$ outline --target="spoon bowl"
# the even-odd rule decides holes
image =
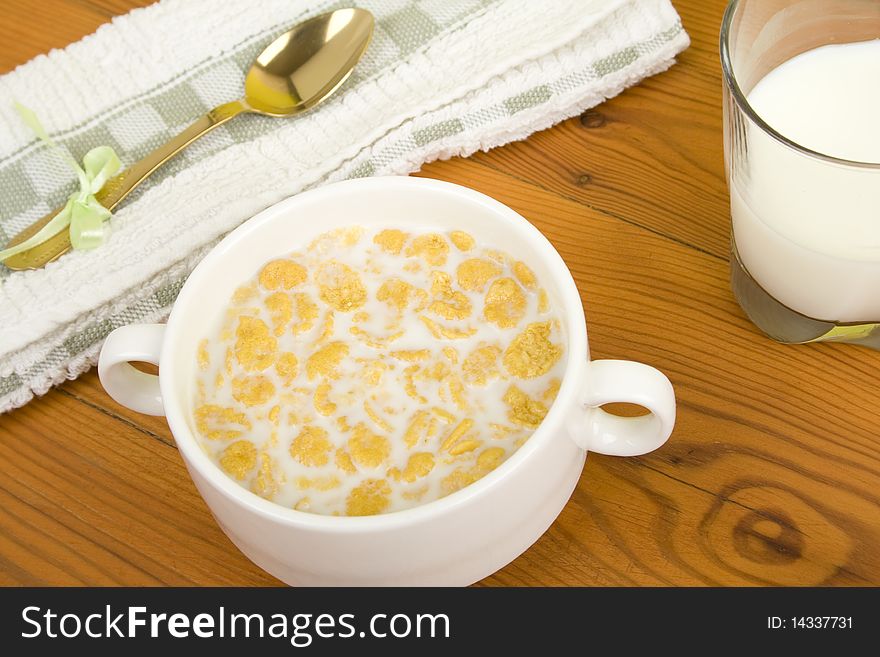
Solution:
[[[295,115],[311,108],[333,93],[349,76],[369,44],[373,27],[373,16],[364,9],[350,8],[339,10],[308,20],[281,35],[268,45],[252,64],[245,81],[245,102],[253,111],[279,117]]]

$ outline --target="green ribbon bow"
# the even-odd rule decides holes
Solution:
[[[79,190],[71,194],[63,209],[50,221],[34,235],[19,244],[0,251],[0,261],[33,248],[69,227],[70,241],[73,248],[83,250],[93,249],[104,242],[106,230],[105,223],[111,216],[111,212],[97,201],[95,195],[119,169],[121,164],[116,152],[110,146],[100,146],[92,149],[84,156],[82,167],[63,149],[50,138],[34,112],[18,103],[14,105],[24,121],[40,140],[55,149],[76,173],[79,181]]]

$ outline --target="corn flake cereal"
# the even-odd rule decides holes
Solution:
[[[389,456],[391,448],[390,442],[385,436],[377,434],[368,429],[364,424],[360,422],[353,430],[347,446],[353,462],[358,466],[365,468],[375,468],[381,465]]]
[[[435,459],[433,454],[429,452],[420,452],[410,456],[406,465],[402,471],[396,468],[389,469],[389,476],[397,481],[404,481],[408,483],[412,483],[421,478],[425,477],[433,470],[435,463]]]
[[[328,377],[333,377],[337,376],[337,367],[340,363],[348,354],[350,350],[350,346],[342,342],[333,342],[321,348],[310,356],[306,364],[306,369],[309,380],[319,376]]]
[[[474,483],[504,463],[543,421],[562,383],[565,338],[549,294],[528,264],[498,250],[483,248],[468,232],[427,230],[411,227],[343,227],[318,236],[305,247],[266,263],[231,293],[229,305],[218,312],[215,331],[206,333],[196,345],[192,423],[204,451],[235,483],[290,510],[327,515],[369,515],[392,512],[431,502]]]
[[[349,312],[361,307],[366,302],[367,294],[359,275],[348,266],[342,263],[332,260],[320,266],[316,274],[321,300],[340,312]]]
[[[296,355],[290,352],[286,352],[279,355],[275,364],[275,369],[282,382],[285,386],[290,384],[296,377],[298,373],[298,360]]]
[[[267,377],[262,375],[250,376],[238,377],[232,380],[232,395],[235,400],[248,407],[262,405],[268,402],[273,398],[275,391],[275,387],[271,380]]]
[[[466,357],[462,365],[465,382],[473,385],[484,386],[491,380],[498,378],[501,374],[498,364],[498,360],[502,350],[496,345],[488,345],[477,348]]]
[[[445,265],[449,251],[449,246],[445,239],[440,234],[434,233],[429,233],[414,238],[411,244],[406,251],[406,255],[419,257],[429,265],[435,267]]]
[[[277,350],[277,340],[270,335],[269,328],[262,320],[248,316],[240,316],[236,332],[235,355],[238,364],[248,371],[261,371],[273,364]]]
[[[526,298],[524,293],[517,283],[509,278],[500,278],[492,283],[485,297],[484,315],[487,320],[495,324],[500,328],[511,328],[516,326],[525,314],[526,310]]]
[[[275,336],[279,336],[283,334],[287,325],[293,317],[293,301],[287,293],[283,292],[276,292],[266,297],[265,304],[270,316]]]
[[[516,336],[505,351],[503,357],[504,366],[511,375],[520,378],[532,378],[546,374],[559,360],[563,350],[561,345],[552,343],[550,339],[551,328],[548,322],[529,324],[523,332]]]
[[[532,270],[524,263],[519,260],[512,265],[512,270],[517,280],[525,287],[529,289],[535,289],[537,285],[537,280]]]
[[[233,408],[219,406],[212,404],[206,404],[197,407],[194,412],[196,426],[200,435],[212,440],[228,440],[236,438],[252,426],[245,413],[240,412]]]
[[[295,309],[297,320],[292,326],[292,330],[294,334],[299,334],[310,330],[313,326],[318,315],[318,307],[314,302],[309,295],[302,293],[297,293],[293,295],[292,300]]]
[[[457,249],[464,252],[472,250],[475,245],[475,239],[469,234],[462,231],[450,231],[449,236],[450,240]]]
[[[503,400],[508,404],[509,409],[508,414],[509,420],[517,424],[532,428],[536,428],[544,418],[548,410],[547,406],[540,401],[531,399],[527,394],[515,386],[511,386],[506,393]]]
[[[397,278],[390,278],[382,283],[377,292],[376,297],[378,301],[384,302],[402,312],[410,303],[410,299],[421,297],[420,302],[427,296],[425,292],[402,280]]]
[[[289,260],[275,260],[264,266],[258,277],[260,285],[267,290],[288,290],[297,286],[306,281],[307,277],[307,270],[302,265]]]
[[[302,430],[290,444],[290,452],[291,456],[305,466],[324,466],[329,460],[329,454],[334,447],[333,443],[329,440],[327,431],[320,427],[314,426],[305,426]]]
[[[352,490],[346,501],[346,514],[352,516],[376,515],[386,510],[390,504],[391,489],[386,480],[366,479]]]
[[[460,287],[465,290],[479,292],[484,290],[487,283],[501,274],[504,269],[495,262],[484,259],[474,258],[466,260],[459,265],[456,272],[457,281]]]
[[[386,252],[395,255],[399,255],[408,237],[407,233],[396,229],[387,229],[379,232],[372,240],[377,244]]]
[[[278,465],[272,457],[265,453],[260,456],[260,467],[252,483],[252,491],[264,498],[271,500],[278,491],[280,484],[278,477]]]
[[[238,480],[242,480],[256,465],[257,453],[256,447],[249,440],[240,440],[231,444],[226,448],[223,451],[219,461],[222,468],[226,473]]]

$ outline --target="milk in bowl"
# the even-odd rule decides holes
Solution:
[[[489,246],[478,245],[468,232],[394,227],[374,229],[352,226],[328,232],[302,248],[268,262],[235,291],[198,348],[193,419],[202,448],[229,477],[256,494],[285,507],[322,515],[372,515],[402,510],[449,495],[488,474],[516,451],[542,422],[560,387],[565,339],[550,299],[529,265]]]

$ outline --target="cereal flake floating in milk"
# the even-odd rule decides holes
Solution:
[[[471,235],[459,230],[447,233],[395,228],[373,231],[353,226],[320,235],[308,248],[269,262],[234,292],[211,334],[200,342],[196,355],[197,375],[193,422],[204,450],[230,478],[264,498],[296,510],[329,515],[373,515],[417,506],[455,492],[490,473],[522,445],[544,418],[558,391],[563,369],[564,335],[546,292],[529,266],[499,251],[480,248]]]

